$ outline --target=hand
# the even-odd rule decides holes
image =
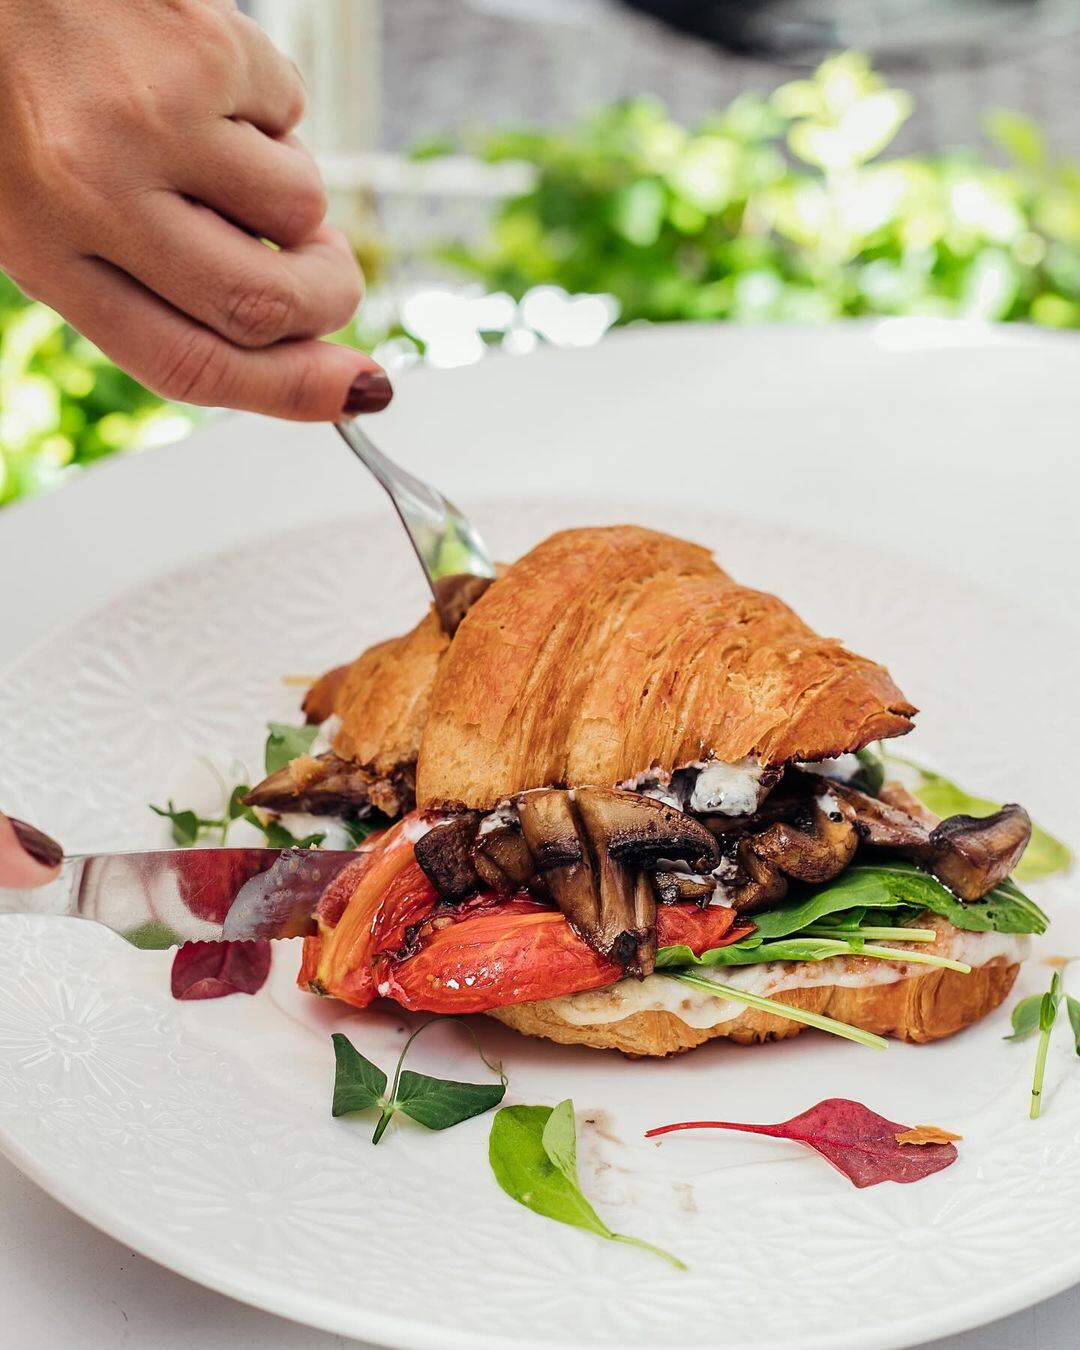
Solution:
[[[347,348],[314,340],[346,324],[362,297],[362,277],[344,236],[323,225],[326,198],[316,164],[291,134],[304,111],[304,87],[295,69],[229,0],[0,0],[0,264],[25,291],[55,308],[129,373],[164,397],[306,420],[326,420],[386,406],[392,391],[384,373],[370,359]]]
[[[0,886],[21,889],[42,885],[52,880],[63,857],[63,851],[55,841],[34,827],[18,820],[0,815]]]

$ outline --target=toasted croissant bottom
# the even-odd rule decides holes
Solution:
[[[773,996],[777,1001],[819,1013],[876,1034],[919,1043],[937,1040],[968,1027],[999,1006],[1008,995],[1020,966],[999,955],[965,975],[941,967],[894,982],[863,987],[819,986],[786,990]],[[616,1049],[632,1057],[667,1056],[688,1051],[713,1038],[725,1038],[744,1045],[793,1036],[805,1029],[803,1024],[748,1007],[739,1016],[706,1028],[692,1027],[670,1011],[652,1010],[635,1013],[613,1022],[584,1025],[571,1024],[559,1015],[555,1002],[522,1003],[491,1010],[486,1013],[523,1034],[599,1049]]]

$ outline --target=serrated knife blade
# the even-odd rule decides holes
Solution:
[[[0,915],[18,914],[78,917],[104,924],[141,949],[162,949],[193,941],[220,941],[298,937],[315,932],[314,911],[321,897],[338,873],[363,855],[352,851],[240,848],[201,848],[71,856],[66,858],[55,881],[43,887],[29,890],[0,889]]]

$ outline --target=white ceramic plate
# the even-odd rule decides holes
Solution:
[[[837,1350],[907,1345],[1010,1312],[1080,1278],[1080,1156],[1075,1127],[1080,1080],[1063,1034],[1054,1045],[1043,1121],[1025,1119],[1031,1048],[1002,1045],[1005,1012],[947,1043],[874,1052],[814,1035],[751,1051],[715,1044],[675,1061],[644,1064],[522,1040],[484,1018],[475,1020],[488,1049],[506,1061],[512,1101],[577,1103],[583,1184],[610,1225],[673,1249],[691,1266],[683,1275],[644,1254],[548,1222],[515,1205],[493,1183],[486,1164],[487,1118],[436,1136],[405,1125],[372,1150],[365,1122],[332,1121],[330,1031],[343,1028],[374,1060],[388,1065],[404,1037],[405,1019],[385,1013],[355,1015],[294,990],[295,952],[279,945],[271,982],[257,997],[181,1006],[168,998],[168,957],[137,953],[90,925],[5,920],[0,955],[0,1147],[75,1212],[164,1264],[218,1289],[301,1321],[403,1347],[676,1345]],[[0,800],[58,833],[70,848],[152,842],[162,836],[146,802],[207,790],[197,760],[258,762],[265,720],[290,715],[295,699],[280,675],[316,670],[411,622],[422,594],[387,512],[288,531],[292,499],[248,480],[274,536],[143,582],[96,613],[66,625],[8,667],[0,691]],[[1080,750],[1075,701],[1080,655],[1075,633],[934,566],[853,541],[643,500],[645,480],[621,484],[637,502],[598,501],[606,472],[583,462],[598,427],[584,421],[578,442],[551,452],[557,470],[576,469],[589,499],[497,499],[477,486],[477,520],[500,555],[510,556],[558,525],[632,517],[709,542],[737,576],[784,594],[809,621],[884,660],[925,712],[913,750],[991,795],[1020,798],[1067,837],[1080,800],[1071,768]],[[709,1134],[646,1144],[646,1127],[690,1115],[777,1121],[831,1094],[857,1097],[893,1119],[944,1124],[966,1136],[958,1165],[916,1186],[855,1191],[813,1154],[768,1140]],[[1021,978],[1020,993],[1046,982],[1038,957],[1078,950],[1068,881],[1037,890],[1055,923]],[[470,1050],[442,1028],[418,1047],[416,1067],[469,1077],[477,1072]],[[653,339],[591,365],[613,400],[646,346],[652,368],[666,345]],[[724,466],[688,452],[679,462],[696,502],[724,491]],[[545,388],[574,397],[570,362],[547,362]],[[960,505],[965,482],[942,463],[933,490]],[[731,351],[727,337],[692,334],[700,362]],[[830,479],[803,502],[812,519],[828,517]],[[544,443],[543,419],[517,423],[526,451]],[[39,588],[41,605],[65,608],[60,576]],[[701,428],[672,414],[671,442],[685,445]],[[798,473],[794,419],[777,467]],[[648,462],[652,429],[645,426],[625,462]],[[893,469],[867,471],[868,510]],[[225,468],[221,491],[240,501],[244,480]],[[100,512],[85,526],[108,535],[110,520]],[[119,493],[115,530],[134,503]]]

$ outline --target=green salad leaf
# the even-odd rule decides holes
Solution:
[[[879,864],[857,864],[813,893],[807,900],[783,906],[756,916],[757,936],[764,938],[786,935],[817,921],[821,916],[861,905],[869,909],[919,908],[942,916],[956,927],[968,931],[997,931],[1007,933],[1044,933],[1048,920],[1043,911],[1010,880],[1004,881],[980,901],[961,901],[940,882],[908,862],[891,861]]]
[[[588,1231],[608,1240],[628,1244],[652,1252],[679,1269],[687,1268],[677,1257],[643,1240],[614,1232],[603,1222],[582,1191],[577,1173],[575,1120],[572,1101],[567,1100],[554,1107],[521,1105],[501,1108],[493,1120],[489,1141],[489,1162],[497,1183],[510,1197],[539,1215]]]
[[[298,727],[271,721],[268,725],[268,736],[265,748],[265,769],[268,776],[283,768],[294,759],[309,752],[318,734],[318,726],[302,726]]]
[[[1002,804],[970,793],[951,780],[905,757],[888,754],[887,758],[916,771],[920,776],[920,783],[912,789],[915,795],[934,814],[943,818],[959,814],[982,818],[1001,810]],[[1031,839],[1014,873],[1019,880],[1035,880],[1062,873],[1072,865],[1073,857],[1069,847],[1034,822]]]
[[[416,1037],[433,1024],[457,1019],[436,1017],[425,1023],[408,1038],[397,1061],[393,1080],[389,1087],[386,1073],[361,1054],[342,1033],[332,1035],[336,1067],[332,1112],[335,1117],[375,1109],[381,1112],[371,1141],[377,1145],[394,1116],[399,1111],[430,1130],[443,1130],[480,1114],[499,1104],[505,1095],[507,1080],[500,1066],[491,1065],[484,1056],[475,1033],[465,1024],[484,1063],[500,1076],[498,1084],[475,1084],[434,1077],[403,1069],[405,1057]]]
[[[855,752],[860,767],[851,780],[852,786],[873,796],[877,796],[886,779],[885,761],[867,747]]]
[[[1067,1011],[1071,1029],[1074,1037],[1074,1047],[1078,1056],[1080,1056],[1080,1001],[1068,994],[1066,998]]]

